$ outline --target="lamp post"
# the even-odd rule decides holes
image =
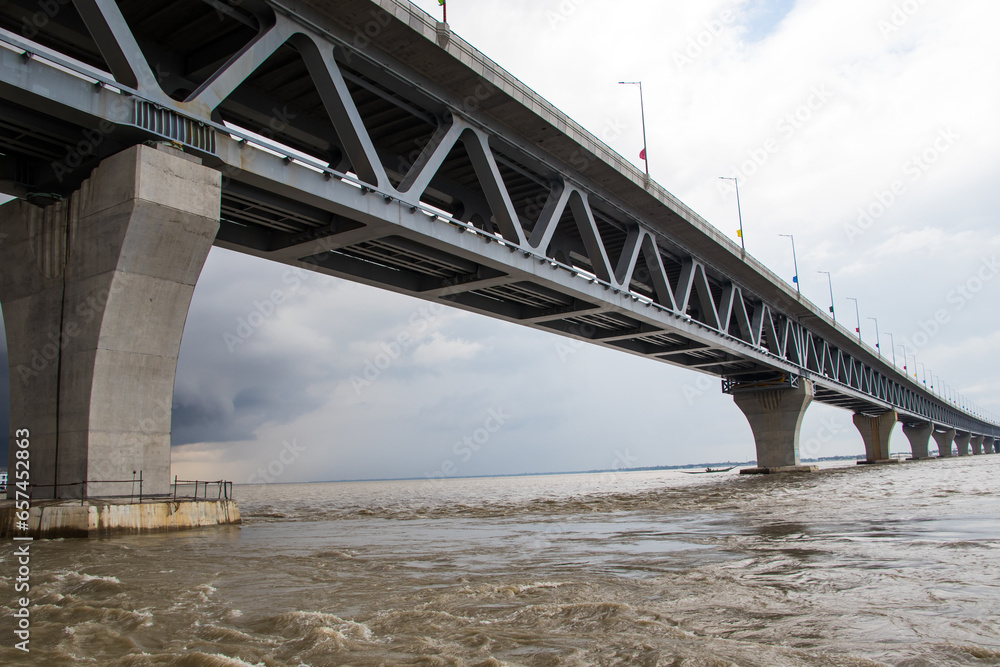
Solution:
[[[829,288],[831,301],[831,305],[829,308],[834,324],[836,321],[834,303],[834,299],[832,287],[832,277],[830,271],[819,271],[817,273],[826,274],[828,278]]]
[[[876,332],[876,347],[877,353],[880,359],[881,354],[880,351],[880,338],[878,326],[877,318],[873,317],[869,317],[868,319],[874,320],[875,324]]]
[[[908,355],[913,359],[914,369],[914,376],[915,380],[918,380],[917,367],[917,363],[916,359],[915,354],[911,355]]]
[[[916,364],[921,367],[923,376],[923,383],[926,387],[926,368],[923,362],[920,362]]]
[[[792,234],[779,234],[779,236],[790,238],[792,247],[794,272],[793,281],[796,284],[797,294],[801,294],[797,264],[797,259],[795,250],[794,237]]]
[[[891,332],[887,332],[887,334],[890,338],[890,345],[892,353],[893,366],[896,367],[895,347],[893,335]]]
[[[644,162],[647,180],[649,176],[648,153],[648,146],[646,138],[646,130],[644,116],[644,105],[642,91],[642,85],[641,81],[620,81],[619,85],[637,85],[640,93],[640,104],[643,135],[643,149],[641,155]]]
[[[722,177],[718,177],[723,180],[732,180],[735,184],[738,209],[739,223],[739,235],[741,242],[741,247],[744,254],[745,252],[745,244],[743,231],[741,210],[738,186],[738,181],[737,177]]]
[[[858,299],[853,297],[847,297],[848,300],[854,301],[856,308],[857,322],[857,326],[856,331],[858,335],[859,341],[860,344],[862,341],[860,330],[860,317],[858,303]]]

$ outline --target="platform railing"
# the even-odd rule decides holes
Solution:
[[[181,480],[175,475],[171,492],[164,494],[153,494],[143,493],[143,471],[135,471],[132,479],[116,480],[86,480],[78,482],[51,484],[29,484],[27,492],[29,500],[33,500],[37,489],[57,489],[69,487],[80,487],[81,506],[88,500],[97,499],[121,499],[128,498],[130,502],[141,502],[171,500],[229,500],[233,498],[233,482],[224,480]],[[103,493],[98,496],[93,496],[88,493],[88,485],[101,485],[116,484],[129,485],[129,493],[111,494]],[[13,484],[8,484],[7,494],[9,499]],[[183,487],[183,492],[178,490]]]

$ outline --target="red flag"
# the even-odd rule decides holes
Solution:
[[[646,150],[647,149],[643,148],[640,153],[639,156],[641,160],[645,160],[646,158]]]

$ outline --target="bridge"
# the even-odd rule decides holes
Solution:
[[[889,433],[901,421],[915,459],[927,458],[932,436],[942,456],[1000,451],[1000,423],[932,392],[895,368],[623,158],[434,19],[403,0],[170,0],[158,4],[134,0],[9,0],[0,11],[0,191],[19,197],[0,208],[0,295],[8,337],[12,427],[32,431],[32,480],[41,495],[78,496],[86,479],[90,495],[114,492],[109,482],[142,470],[149,494],[166,492],[170,465],[170,410],[177,356],[193,289],[212,245],[425,299],[716,376],[751,423],[760,472],[801,469],[797,444],[802,417],[812,400],[852,411],[870,462],[889,461]]]

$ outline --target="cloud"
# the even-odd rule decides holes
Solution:
[[[439,333],[435,332],[432,336],[431,340],[420,345],[414,352],[414,363],[432,367],[440,364],[458,360],[469,360],[474,358],[484,347],[480,344],[463,340],[447,340]]]

